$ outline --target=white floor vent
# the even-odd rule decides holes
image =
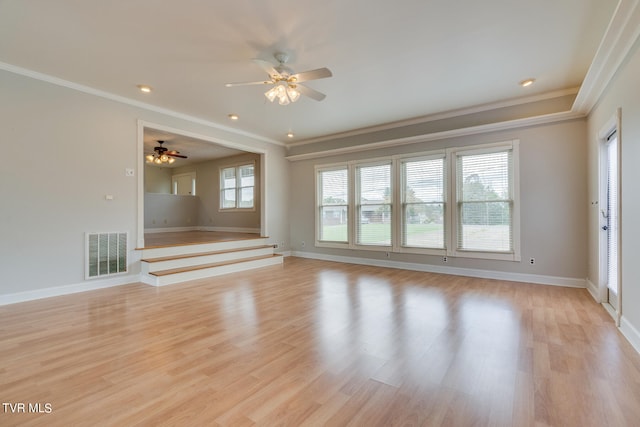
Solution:
[[[125,232],[111,232],[107,233],[86,233],[86,260],[85,275],[86,279],[127,272],[128,265],[127,258],[128,250],[127,241],[128,234]]]

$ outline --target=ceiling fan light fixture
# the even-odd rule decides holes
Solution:
[[[167,164],[171,165],[176,161],[175,157],[184,158],[188,156],[182,155],[177,151],[173,150],[169,150],[163,146],[164,141],[156,141],[160,144],[152,150],[154,152],[145,155],[146,162],[152,164],[160,165]]]
[[[291,101],[291,102],[295,102],[299,99],[300,95],[300,93],[295,87],[295,85],[289,85],[286,90],[288,96]]]
[[[279,101],[278,100],[279,105],[287,105],[291,102],[286,94],[282,96],[280,96],[278,97]]]
[[[265,93],[265,95],[270,102],[274,102],[275,98],[278,96],[277,87],[278,86],[275,86],[273,87]]]

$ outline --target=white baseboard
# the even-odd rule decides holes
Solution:
[[[236,227],[228,227],[208,226],[203,227],[198,227],[198,230],[203,231],[229,232],[244,233],[260,234],[260,228]]]
[[[113,287],[138,282],[140,281],[140,274],[131,274],[129,275],[121,275],[105,279],[96,279],[76,284],[60,286],[21,292],[10,294],[0,295],[0,306],[11,304],[64,295]]]
[[[623,315],[621,319],[619,328],[621,332],[634,348],[640,354],[640,332],[629,322],[627,318]]]
[[[597,303],[601,303],[601,299],[599,296],[599,291],[598,286],[593,283],[588,277],[586,280],[586,288]]]
[[[423,264],[394,261],[378,260],[366,258],[349,257],[297,251],[293,251],[292,256],[345,263],[419,271],[482,278],[512,281],[530,283],[561,286],[567,287],[584,288],[586,287],[585,279],[538,275],[474,269]]]
[[[145,234],[161,233],[174,232],[195,231],[199,231],[202,227],[195,226],[192,226],[188,227],[176,227],[154,228],[146,228],[144,231]]]
[[[149,228],[145,229],[145,234],[160,233],[174,232],[197,231],[204,231],[227,232],[245,233],[260,234],[260,228],[238,227],[229,227],[207,226],[192,226],[190,227],[176,227],[154,228]]]

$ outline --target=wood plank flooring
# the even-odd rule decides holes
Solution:
[[[158,288],[137,284],[0,307],[0,400],[4,403],[40,404],[41,413],[12,413],[7,404],[0,408],[0,426],[126,426],[139,425],[220,426],[324,426],[640,426],[640,357],[616,329],[611,319],[585,290],[507,282],[288,258],[283,265]]]
[[[256,239],[261,237],[259,234],[251,233],[221,232],[209,231],[182,231],[178,232],[145,233],[145,248],[150,248],[171,246],[218,242],[235,240]]]

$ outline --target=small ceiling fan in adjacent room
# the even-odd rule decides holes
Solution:
[[[151,163],[159,165],[166,164],[172,164],[175,162],[175,158],[186,158],[188,156],[180,155],[178,151],[170,150],[162,145],[166,141],[158,140],[158,146],[154,147],[154,152],[146,155],[145,158],[147,163]]]
[[[322,101],[327,95],[301,84],[303,82],[331,77],[333,73],[327,68],[321,68],[298,73],[295,73],[292,69],[285,65],[289,58],[288,54],[282,52],[278,52],[273,55],[279,64],[275,66],[266,60],[254,59],[253,62],[260,66],[263,70],[267,72],[269,79],[260,81],[233,83],[228,83],[224,86],[228,87],[263,84],[268,85],[273,85],[265,94],[268,100],[274,102],[277,98],[280,105],[287,105],[298,100],[302,94],[317,101]]]

